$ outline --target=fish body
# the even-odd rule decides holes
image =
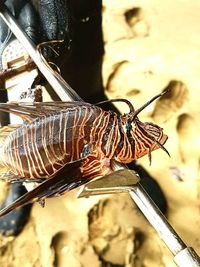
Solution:
[[[40,201],[47,197],[61,194],[88,181],[93,178],[107,174],[112,171],[110,161],[115,160],[122,163],[128,163],[147,154],[151,155],[152,151],[160,147],[162,148],[168,137],[163,133],[163,129],[156,125],[151,123],[143,123],[136,117],[130,122],[130,114],[120,115],[111,111],[105,111],[97,106],[81,102],[48,102],[46,103],[24,104],[20,103],[0,104],[0,110],[7,112],[13,113],[23,118],[24,122],[22,125],[15,127],[13,131],[8,130],[2,140],[0,147],[0,164],[9,169],[9,174],[4,176],[4,180],[27,182],[37,182],[38,186],[20,199],[19,201],[12,205],[12,209],[33,201]]]

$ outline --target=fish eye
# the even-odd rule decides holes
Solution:
[[[132,126],[131,122],[128,122],[126,125],[126,131],[129,132],[132,130]]]

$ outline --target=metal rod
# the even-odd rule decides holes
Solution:
[[[175,257],[174,256],[174,261],[178,267],[200,267],[200,259],[198,255],[193,248],[187,247],[186,245],[178,235],[171,225],[169,223],[166,218],[155,204],[148,195],[144,189],[141,184],[138,183],[135,187],[134,185],[132,189],[129,193],[131,197],[150,223],[154,228],[160,237]]]
[[[161,238],[165,243],[172,253],[175,255],[181,251],[181,250],[186,248],[186,246],[179,236],[177,235],[175,231],[152,200],[150,198],[147,194],[143,187],[139,183],[138,185],[133,187],[132,191],[129,193],[131,197],[140,208],[143,213],[157,232]]]
[[[200,266],[200,260],[198,256],[192,248],[188,248],[170,225],[167,220],[142,187],[139,183],[135,185],[130,193],[131,198],[133,199],[143,213],[147,219],[149,221],[166,244],[175,257],[174,259],[177,265],[181,267],[185,266],[190,267],[196,267]],[[27,35],[23,33],[23,30],[21,30],[16,21],[7,9],[8,8],[4,8],[0,13],[1,16],[5,22],[11,30],[23,45],[34,61],[42,73],[46,78],[55,91],[63,101],[76,100],[74,101],[82,99],[75,92],[61,77],[56,75],[51,69],[44,64],[37,52],[37,48],[35,46],[30,40]],[[126,167],[126,166],[119,164],[115,161],[115,171]],[[187,265],[184,264],[187,262]]]
[[[131,197],[151,224],[165,243],[172,253],[175,255],[183,249],[187,247],[169,223],[165,217],[159,209],[146,192],[140,183],[136,184],[138,185],[133,186],[131,192],[129,192],[129,193]],[[123,168],[123,169],[127,167],[125,166],[127,165],[119,164],[115,162],[112,167],[116,171]]]

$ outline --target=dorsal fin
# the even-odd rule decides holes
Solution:
[[[3,179],[1,178],[3,174],[1,173],[6,173],[6,175],[9,171],[8,167],[6,167],[1,160],[1,156],[2,152],[1,150],[3,146],[4,142],[6,138],[12,131],[21,126],[22,125],[10,125],[6,126],[0,127],[0,179]]]
[[[12,131],[21,126],[20,124],[15,124],[17,125],[9,125],[1,127],[0,128],[0,148],[2,143],[5,139]]]
[[[11,113],[20,117],[24,120],[22,121],[27,121],[29,122],[34,118],[36,114],[33,113],[35,113],[33,109],[32,112],[29,111],[22,106],[21,105],[20,103],[0,103],[0,111],[7,112],[7,113]]]
[[[41,103],[37,102],[33,103],[19,102],[4,103],[0,103],[0,111],[11,113],[16,115],[22,118],[24,120],[22,121],[30,122],[35,118],[55,113],[56,112],[63,109],[74,108],[78,106],[84,105],[84,106],[88,105],[90,106],[91,104],[86,103],[78,101],[71,102],[67,102],[58,101],[54,102],[43,102]]]

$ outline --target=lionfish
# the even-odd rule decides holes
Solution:
[[[114,160],[121,163],[129,163],[147,154],[151,161],[151,152],[161,147],[167,154],[164,145],[168,137],[163,133],[163,129],[153,123],[147,122],[143,123],[138,119],[138,115],[146,106],[165,93],[165,91],[160,94],[155,96],[136,111],[129,101],[124,99],[110,101],[123,101],[129,105],[130,112],[124,115],[120,115],[112,111],[105,111],[97,105],[90,104],[78,101],[72,102],[20,103],[0,103],[0,110],[14,114],[23,118],[23,125],[12,125],[2,129],[0,152],[0,164],[9,170],[1,176],[1,179],[11,182],[20,182],[33,183],[37,186],[29,192],[19,198],[9,206],[0,211],[1,217],[14,209],[29,203],[37,201],[43,203],[45,198],[60,195],[67,191],[87,182],[93,178],[105,175],[112,172],[111,161]]]

